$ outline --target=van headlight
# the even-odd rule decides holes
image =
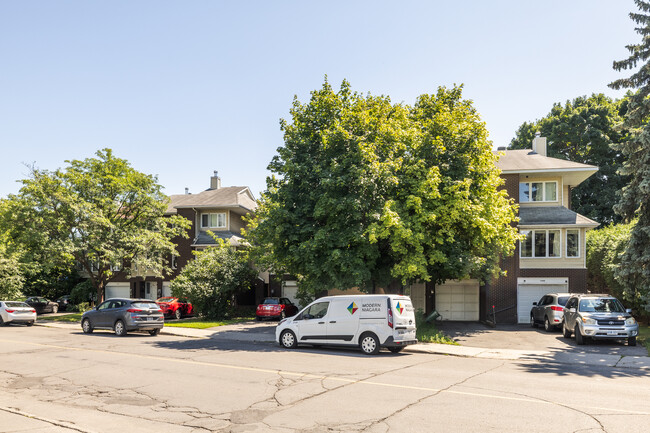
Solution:
[[[636,320],[632,317],[630,317],[626,319],[625,324],[628,325],[632,325],[636,324]]]
[[[582,320],[584,324],[589,325],[596,325],[597,323],[597,321],[595,319],[586,317],[583,317]]]

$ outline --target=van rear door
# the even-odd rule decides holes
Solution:
[[[328,316],[327,325],[327,342],[335,344],[348,343],[352,342],[353,338],[357,332],[359,321],[359,302],[352,299],[349,298],[345,299],[334,299],[331,303]]]
[[[391,307],[393,315],[393,335],[394,341],[415,340],[416,338],[416,328],[414,308],[413,307],[410,298],[404,296],[404,297],[391,298]]]

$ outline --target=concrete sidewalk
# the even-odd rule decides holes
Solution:
[[[404,353],[426,353],[442,355],[524,361],[549,363],[626,368],[650,370],[650,356],[626,356],[615,354],[606,354],[583,351],[554,349],[550,350],[528,350],[485,348],[430,343],[421,343],[405,347]],[[205,329],[197,329],[166,326],[161,330],[161,334],[190,338],[205,338],[235,341],[270,343],[275,343],[275,325],[264,322],[246,322],[237,324]],[[56,328],[73,330],[81,332],[81,326],[77,323],[66,323],[40,320],[35,325]]]

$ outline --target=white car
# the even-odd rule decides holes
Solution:
[[[414,308],[409,297],[398,295],[347,295],[345,296],[331,296],[320,298],[310,304],[296,315],[282,320],[276,328],[276,340],[284,347],[290,349],[304,343],[316,346],[324,345],[357,346],[365,353],[371,355],[377,353],[382,346],[397,354],[407,345],[417,343]]]
[[[11,323],[22,323],[28,326],[32,326],[36,320],[37,316],[36,310],[34,308],[23,302],[9,301],[0,301],[0,326],[5,326]]]

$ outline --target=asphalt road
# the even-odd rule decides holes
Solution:
[[[650,376],[643,370],[470,358],[403,352],[397,356],[385,351],[371,358],[352,350],[302,348],[294,351],[283,350],[275,344],[132,334],[122,338],[101,331],[91,335],[65,329],[14,326],[0,329],[0,432],[196,432],[219,431],[245,432],[291,431],[442,432],[647,432],[650,424]]]

